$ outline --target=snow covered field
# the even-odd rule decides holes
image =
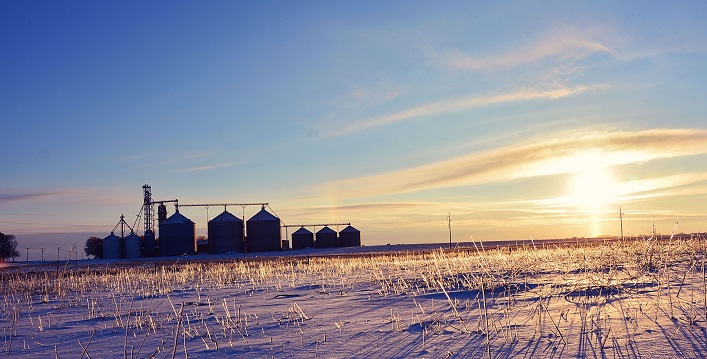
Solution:
[[[112,261],[87,261],[7,267],[2,270],[0,320],[2,354],[25,358],[315,358],[481,358],[539,358],[701,358],[707,356],[707,284],[705,280],[706,241],[699,239],[663,241],[646,239],[602,244],[491,249],[411,252],[409,247],[384,246],[390,252],[374,253],[337,257],[308,257],[306,252],[290,252],[296,256],[244,259],[201,256],[156,262],[148,260],[127,263]]]

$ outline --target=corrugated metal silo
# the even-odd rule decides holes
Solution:
[[[243,221],[236,216],[224,210],[225,211],[208,222],[208,253],[215,254],[233,252],[243,252]]]
[[[192,255],[196,253],[195,227],[195,223],[177,211],[159,225],[160,241],[160,248],[159,252],[161,256],[178,256],[185,254]]]
[[[158,224],[163,222],[163,221],[167,219],[167,208],[165,204],[163,203],[161,203],[158,207]]]
[[[303,227],[302,227],[296,231],[292,235],[292,249],[294,250],[308,248],[314,248],[314,234],[310,231]]]
[[[141,239],[136,233],[132,233],[124,238],[124,258],[141,258]]]
[[[281,234],[280,219],[272,214],[266,211],[264,207],[246,222],[247,236],[247,242],[246,250],[249,252],[256,252],[277,251],[281,250]]]
[[[103,259],[118,259],[122,258],[122,239],[113,233],[103,239]]]
[[[361,246],[360,231],[350,225],[345,228],[339,232],[340,246],[342,247],[348,247]]]
[[[154,232],[151,230],[147,230],[144,235],[145,247],[145,256],[148,257],[152,257],[157,255],[156,250],[156,241]]]
[[[333,248],[338,246],[337,242],[338,242],[337,232],[330,228],[325,226],[316,233],[316,248]]]

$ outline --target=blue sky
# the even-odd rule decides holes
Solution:
[[[149,183],[156,199],[178,198],[182,203],[267,202],[287,224],[349,222],[361,230],[364,244],[447,241],[447,214],[451,212],[454,240],[545,238],[618,234],[617,207],[626,211],[624,227],[632,235],[646,234],[654,222],[660,232],[685,231],[705,230],[707,189],[707,76],[707,8],[702,2],[487,2],[217,2],[103,2],[3,1],[0,5],[0,112],[4,137],[0,161],[0,231],[17,235],[21,248],[82,246],[88,235],[106,236],[122,214],[133,220],[141,207],[141,185]],[[181,211],[197,223],[197,232],[205,234],[207,215],[200,207]],[[246,218],[258,210],[247,208]]]

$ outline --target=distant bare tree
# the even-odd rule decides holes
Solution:
[[[87,256],[92,256],[95,258],[103,258],[103,238],[92,236],[87,239],[85,244],[84,251]]]
[[[15,236],[11,234],[4,234],[0,232],[0,260],[5,261],[9,258],[12,258],[13,260],[20,255],[16,248],[17,248],[17,241]]]

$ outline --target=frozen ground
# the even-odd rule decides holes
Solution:
[[[7,267],[2,272],[0,313],[1,351],[13,357],[40,358],[200,358],[204,357],[283,358],[409,358],[472,358],[488,356],[495,358],[662,358],[671,357],[700,358],[707,357],[705,257],[706,242],[697,239],[661,242],[649,240],[582,246],[559,247],[444,251],[405,247],[385,253],[364,253],[358,256],[316,257],[306,251],[290,253],[296,256],[242,260],[236,256],[207,257],[175,258],[159,262],[143,260],[133,262],[93,261]]]

